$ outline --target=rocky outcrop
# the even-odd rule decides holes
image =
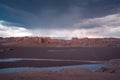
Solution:
[[[18,37],[2,38],[1,36],[0,41],[0,45],[3,46],[33,46],[48,47],[120,47],[120,38],[79,38],[75,37],[77,38],[73,38],[70,40],[66,40],[56,39],[52,39],[49,37]]]
[[[110,65],[106,66],[105,66],[95,72],[100,72],[111,73],[115,73],[113,74],[119,73],[120,75],[120,59],[112,59],[108,61],[108,64]]]

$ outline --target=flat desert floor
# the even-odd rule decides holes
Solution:
[[[12,50],[4,50],[0,52],[0,59],[8,59],[13,58],[20,59],[18,58],[27,59],[13,62],[0,62],[0,67],[1,69],[5,68],[18,67],[43,67],[60,66],[75,65],[88,64],[97,63],[106,61],[112,65],[106,66],[98,70],[93,72],[85,69],[78,68],[74,69],[69,69],[71,68],[61,70],[56,72],[48,71],[49,70],[43,71],[34,71],[18,72],[14,73],[0,74],[0,79],[3,80],[118,80],[120,79],[119,75],[120,71],[120,64],[119,66],[120,60],[120,49],[119,47],[115,48],[116,47],[108,48],[86,48],[76,47],[78,48],[72,47],[63,47],[59,48],[55,47],[48,48],[34,47],[9,47]],[[8,48],[8,47],[1,47],[1,49],[3,49]],[[29,60],[32,59],[34,60]],[[94,62],[91,62],[92,61]]]

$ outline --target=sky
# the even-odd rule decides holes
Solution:
[[[0,0],[0,37],[15,37],[30,36],[35,37],[33,36],[52,37],[57,37],[66,39],[70,39],[72,37],[77,37],[81,38],[85,37],[94,38],[111,37],[115,37],[119,38],[120,36],[120,0]]]

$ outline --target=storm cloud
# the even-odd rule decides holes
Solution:
[[[49,35],[56,37],[67,37],[69,34],[69,37],[84,37],[88,35],[100,36],[105,37],[107,36],[112,37],[120,37],[119,32],[120,34],[120,0],[10,0],[12,1],[6,0],[0,0],[0,20],[9,22],[15,24],[16,27],[22,26],[22,28],[26,28],[25,29],[30,31],[32,35],[45,36],[51,36]],[[6,26],[11,26],[11,24],[10,24]],[[100,32],[103,31],[103,33]]]

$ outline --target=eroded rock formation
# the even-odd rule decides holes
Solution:
[[[73,38],[70,40],[54,39],[49,38],[51,37],[16,37],[2,38],[1,36],[0,41],[0,45],[3,46],[24,46],[22,47],[27,46],[32,46],[47,47],[120,47],[120,39],[118,38]]]

